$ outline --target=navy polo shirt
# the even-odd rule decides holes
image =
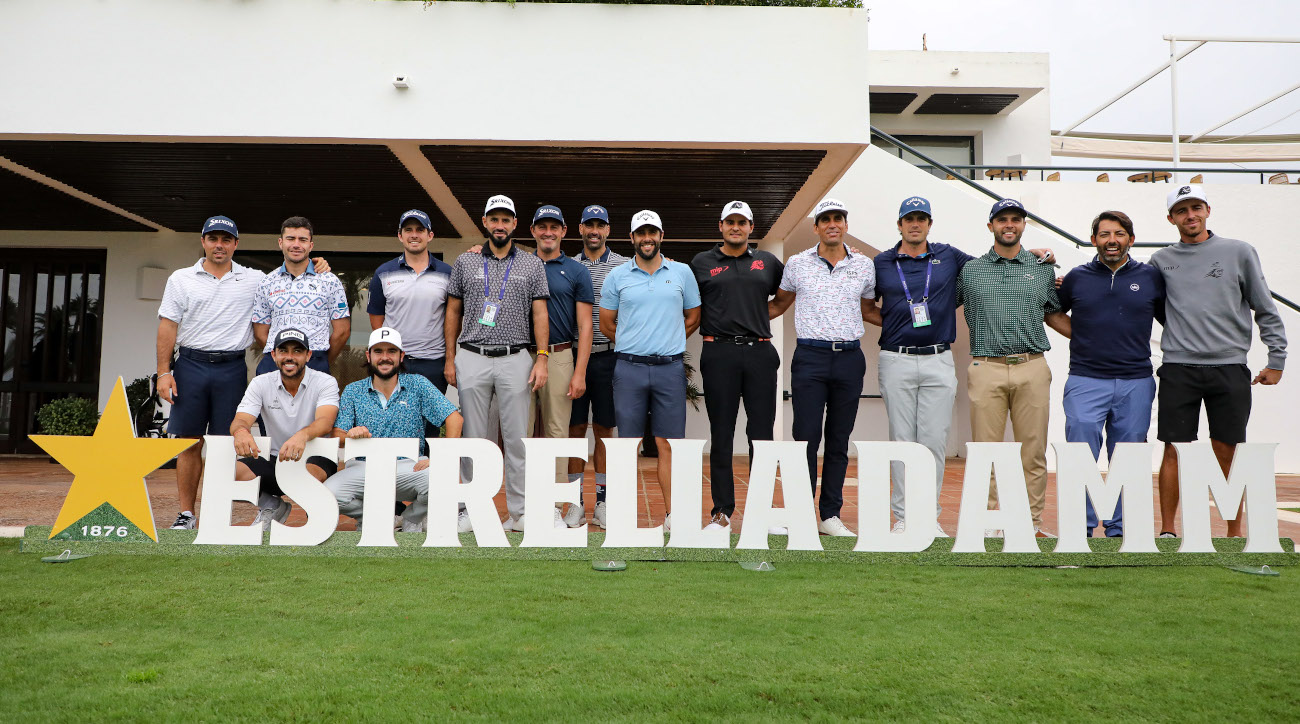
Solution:
[[[547,309],[549,321],[549,344],[559,344],[577,340],[576,302],[594,303],[594,293],[591,275],[586,266],[574,259],[561,254],[558,258],[545,261],[544,265],[550,292]]]
[[[879,253],[875,258],[876,298],[880,304],[883,323],[880,344],[882,349],[924,346],[955,342],[956,337],[957,279],[961,270],[973,257],[949,245],[927,241],[927,252],[916,258],[899,253],[901,241],[892,248]],[[927,302],[932,325],[918,328],[912,326],[912,314],[899,275],[900,267],[913,303],[923,301],[927,273],[930,269],[930,288]]]
[[[1165,290],[1163,278],[1158,268],[1129,259],[1116,273],[1095,257],[1092,262],[1076,267],[1066,275],[1058,292],[1062,310],[1071,313],[1070,374],[1102,379],[1138,379],[1152,376],[1151,349],[1152,319],[1164,320]]]

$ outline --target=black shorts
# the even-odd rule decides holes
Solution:
[[[277,456],[270,456],[269,459],[258,457],[238,457],[237,462],[244,463],[254,475],[260,477],[260,493],[280,496],[284,495],[276,480],[275,471]],[[322,456],[310,456],[305,462],[319,467],[325,472],[327,477],[337,473],[337,462]]]
[[[1233,445],[1245,442],[1247,424],[1252,404],[1251,377],[1249,369],[1245,364],[1203,366],[1164,362],[1156,373],[1160,379],[1158,395],[1158,440],[1168,443],[1196,441],[1198,434],[1201,404],[1204,402],[1211,440]]]
[[[614,370],[617,359],[615,353],[611,350],[604,352],[592,354],[589,359],[586,378],[586,394],[572,402],[571,425],[580,425],[587,424],[589,420],[600,426],[611,429],[616,426],[613,381]]]

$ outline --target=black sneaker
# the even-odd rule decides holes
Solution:
[[[191,530],[196,528],[196,516],[182,511],[177,517],[170,529],[175,530]]]

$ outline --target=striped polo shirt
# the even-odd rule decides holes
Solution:
[[[232,262],[231,270],[219,279],[202,267],[204,259],[200,258],[194,265],[173,272],[168,279],[158,313],[159,317],[169,319],[178,324],[177,342],[180,346],[205,351],[243,351],[253,342],[253,335],[250,321],[255,298],[263,273]]]
[[[859,339],[865,332],[861,316],[861,299],[873,299],[875,292],[875,271],[872,259],[863,254],[854,254],[845,250],[847,256],[835,266],[818,254],[818,245],[788,258],[779,288],[795,293],[795,325],[797,338],[803,338],[830,341],[849,341]]]
[[[424,271],[417,274],[405,261],[404,255],[400,255],[378,267],[371,280],[367,313],[385,316],[385,325],[397,330],[402,336],[405,354],[416,359],[439,359],[445,357],[444,323],[446,302],[452,267],[430,253],[428,265]]]
[[[1055,286],[1055,271],[1052,265],[1038,264],[1033,254],[1023,249],[1012,259],[1003,258],[993,250],[965,264],[959,275],[957,304],[964,305],[964,314],[970,333],[971,356],[980,357],[997,357],[1016,354],[1045,352],[1051,348],[1044,327],[1044,313],[1059,311],[1060,306]]]
[[[309,262],[305,272],[294,278],[283,265],[265,276],[258,286],[252,316],[252,323],[270,325],[264,352],[272,352],[272,343],[278,333],[284,328],[295,328],[307,333],[310,351],[329,351],[333,320],[349,318],[351,313],[342,283],[333,273],[317,273]]]
[[[607,247],[604,253],[595,260],[589,259],[584,252],[579,252],[573,258],[586,266],[590,273],[594,292],[593,319],[593,345],[609,344],[610,340],[599,331],[599,313],[602,287],[605,279],[611,270],[629,261],[630,258],[617,253]]]

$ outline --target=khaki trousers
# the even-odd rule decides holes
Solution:
[[[998,358],[975,358],[968,367],[968,391],[970,406],[972,437],[975,442],[999,442],[1004,440],[1008,413],[1010,417],[1015,441],[1022,443],[1021,458],[1034,525],[1041,528],[1046,494],[1046,449],[1050,403],[1051,371],[1045,359],[1040,355],[1021,364],[1007,364]],[[997,487],[990,486],[988,501],[991,510],[998,505]]]
[[[534,420],[539,409],[541,414],[543,435],[547,438],[568,438],[573,400],[567,396],[570,382],[574,373],[574,355],[571,348],[552,353],[548,363],[548,374],[547,383],[539,390],[530,394],[530,401],[528,417],[529,422],[528,429],[532,435]],[[568,458],[561,458],[556,461],[556,483],[568,482]]]

